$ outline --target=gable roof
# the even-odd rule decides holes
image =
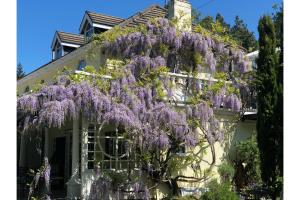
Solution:
[[[70,33],[60,31],[56,31],[52,44],[51,48],[53,49],[54,47],[55,41],[58,40],[61,44],[65,46],[72,45],[78,46],[78,47],[84,44],[85,42],[84,36],[82,35],[81,35]]]
[[[134,15],[130,17],[119,25],[121,26],[132,27],[136,26],[140,24],[145,24],[152,18],[158,18],[163,17],[163,18],[167,17],[167,11],[166,9],[161,7],[158,5],[152,5],[145,10],[141,12],[139,12]]]
[[[93,23],[100,24],[104,25],[113,26],[117,25],[123,22],[125,19],[117,17],[101,14],[88,11],[86,11],[87,14],[90,18]]]
[[[102,25],[112,27],[117,25],[123,22],[125,19],[113,16],[102,14],[96,13],[89,11],[85,11],[85,13],[80,25],[79,32],[82,33],[83,28],[86,21],[88,21],[93,25],[97,24],[98,25]]]
[[[77,44],[82,45],[85,43],[85,40],[83,35],[81,35],[70,33],[62,32],[60,31],[56,33],[58,34],[58,35],[61,40],[61,42],[69,43],[73,44]]]
[[[126,27],[132,27],[136,26],[140,24],[144,24],[152,18],[167,17],[167,9],[163,8],[158,5],[152,5],[149,7],[141,12],[139,12],[132,16],[127,19],[124,19],[117,17],[101,14],[95,13],[88,11],[86,11],[80,25],[80,32],[86,20],[88,20],[93,23],[101,23],[108,26],[114,26],[118,25]],[[52,42],[52,49],[53,49],[56,39],[61,43],[66,43],[75,44],[79,46],[78,48],[79,48],[86,45],[85,40],[83,35],[74,34],[72,33],[68,33],[60,31],[56,31],[54,38]],[[40,67],[25,75],[25,77],[39,70],[40,69],[45,67],[51,63],[59,60],[64,57],[64,56],[56,60],[53,60],[46,64]]]

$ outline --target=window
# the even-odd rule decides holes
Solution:
[[[176,154],[180,156],[184,156],[186,153],[187,152],[186,147],[183,143],[182,145],[180,145],[176,148],[175,148],[170,151],[174,154]]]
[[[92,36],[94,32],[94,28],[88,23],[87,23],[84,33],[86,41],[88,41]]]
[[[30,89],[29,86],[26,86],[25,90],[24,91],[25,93],[29,92]]]
[[[64,46],[63,48],[64,54],[65,55],[75,50],[77,48],[73,47]]]
[[[86,61],[84,60],[80,60],[78,66],[78,70],[83,70],[86,66]]]
[[[63,56],[63,49],[61,45],[57,42],[56,43],[54,50],[54,59],[57,59]]]
[[[88,130],[88,169],[94,169],[95,166],[99,166],[102,169],[113,169],[118,170],[131,168],[132,169],[136,167],[135,156],[130,154],[126,149],[129,148],[126,141],[123,136],[122,131],[115,129],[115,131],[109,131],[101,132],[98,136],[97,131],[99,127],[98,125],[90,124]]]

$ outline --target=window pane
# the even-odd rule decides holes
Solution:
[[[56,54],[55,52],[56,56],[55,54],[57,60],[58,58],[62,57],[62,47],[60,46],[56,48]]]
[[[78,66],[78,70],[83,70],[86,66],[86,61],[84,60],[80,60]]]

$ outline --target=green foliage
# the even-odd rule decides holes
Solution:
[[[254,33],[249,31],[246,24],[245,25],[244,21],[237,16],[236,16],[234,24],[231,28],[230,30],[230,34],[235,40],[239,42],[239,44],[245,48],[248,52],[251,52],[257,49],[258,46],[257,41],[254,35]]]
[[[20,62],[17,66],[17,80],[21,79],[22,78],[26,75],[23,69],[23,67],[21,63]]]
[[[172,197],[165,198],[162,200],[196,200],[200,199],[192,195],[188,195],[190,196],[186,196],[178,197],[180,196]]]
[[[221,184],[215,179],[213,180],[207,184],[209,191],[204,193],[201,197],[200,199],[203,200],[239,200],[239,199],[236,193],[231,190],[231,186],[230,183],[221,183]]]
[[[211,28],[211,30],[204,28],[201,24],[197,24],[194,29],[194,31],[208,37],[210,37],[219,42],[226,43],[224,44],[229,44],[233,47],[237,47],[238,45],[237,41],[234,40],[230,35],[226,34],[226,28],[225,30],[219,22],[210,22],[212,23]]]
[[[201,20],[199,24],[204,28],[208,30],[212,31],[213,29],[214,20],[212,16],[207,16]]]
[[[275,12],[272,17],[274,22],[276,36],[277,42],[276,41],[276,46],[280,48],[279,55],[279,60],[278,65],[276,70],[277,76],[277,85],[278,89],[277,93],[278,99],[277,103],[275,106],[274,116],[276,121],[274,124],[276,125],[277,134],[279,145],[276,153],[278,156],[279,170],[282,177],[283,175],[283,74],[284,62],[283,58],[284,53],[283,36],[283,5],[282,3],[279,7],[278,5],[274,7]]]
[[[201,17],[201,13],[197,10],[193,10],[192,12],[193,24],[197,26],[195,26],[195,31],[204,35],[209,36],[213,38],[218,41],[226,43],[231,45],[234,47],[241,46],[245,48],[248,52],[252,52],[258,48],[258,44],[253,32],[249,31],[246,25],[237,15],[235,19],[235,23],[232,27],[228,24],[220,13],[217,13],[215,20],[212,16]]]
[[[125,183],[128,178],[128,173],[126,172],[119,172],[111,170],[108,170],[103,172],[104,176],[108,178],[109,179],[112,186],[112,188],[118,188],[123,184]]]
[[[220,174],[222,182],[224,183],[227,182],[231,182],[234,176],[235,170],[233,166],[227,162],[225,162],[221,164],[218,168],[218,173]]]
[[[258,28],[259,32],[259,55],[257,61],[257,78],[258,100],[257,140],[260,153],[262,177],[263,181],[268,187],[272,189],[272,197],[279,196],[278,189],[278,180],[283,174],[283,115],[283,104],[282,81],[278,80],[282,75],[282,67],[276,51],[277,41],[275,29],[273,21],[270,16],[264,16],[260,19]]]
[[[201,21],[201,17],[202,15],[200,11],[194,8],[192,8],[192,24],[199,24]]]
[[[276,13],[272,13],[272,18],[274,22],[275,31],[276,35],[277,42],[277,46],[281,48],[282,50],[283,44],[283,4],[279,5],[275,4],[273,7],[273,8],[275,12]]]
[[[229,32],[230,26],[230,24],[226,23],[224,18],[223,17],[220,13],[217,13],[215,20],[215,21],[220,23],[222,26],[223,27]]]
[[[116,26],[112,29],[103,33],[96,35],[93,38],[94,43],[99,44],[100,42],[100,44],[105,41],[110,42],[114,41],[117,38],[123,35],[123,36],[126,35],[131,34],[129,33],[140,32],[145,33],[146,31],[145,26],[143,25],[138,25],[140,26],[132,27],[124,27]]]
[[[240,142],[235,145],[236,147],[236,163],[237,171],[242,170],[241,175],[242,173],[243,177],[235,177],[241,179],[242,179],[243,183],[244,186],[248,186],[255,183],[258,184],[261,182],[260,169],[260,165],[259,150],[257,145],[256,136],[254,135],[248,139]],[[240,176],[239,172],[236,176]]]

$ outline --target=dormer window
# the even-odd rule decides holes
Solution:
[[[78,48],[85,43],[84,38],[84,36],[80,35],[73,34],[64,32],[59,32],[58,30],[55,34],[52,44],[52,58],[53,60],[58,59],[67,54],[73,51]]]
[[[80,60],[78,66],[78,70],[82,70],[81,71],[86,67],[86,61],[84,60]]]
[[[62,47],[58,42],[55,48],[55,52],[54,59],[57,59],[63,56],[63,51]]]
[[[123,19],[111,16],[86,11],[80,26],[79,31],[80,34],[84,35],[86,43],[91,38],[93,34],[98,34],[104,32],[121,23],[125,20]]]
[[[88,23],[87,23],[84,31],[85,39],[88,40],[91,38],[94,33],[94,28]]]

